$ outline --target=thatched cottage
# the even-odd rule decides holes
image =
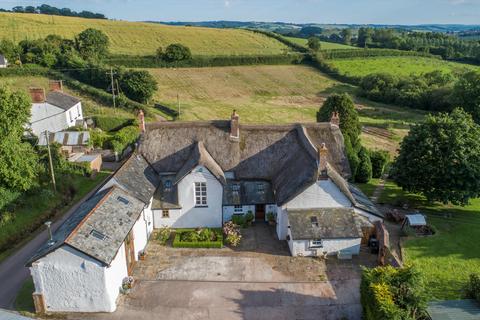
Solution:
[[[220,227],[234,215],[244,215],[251,211],[257,223],[265,223],[268,218],[275,218],[278,241],[287,241],[292,255],[310,256],[332,254],[351,256],[359,253],[362,238],[368,238],[373,223],[384,218],[360,191],[345,180],[349,174],[349,167],[344,150],[343,136],[338,126],[338,118],[334,117],[330,123],[320,123],[281,125],[242,125],[235,111],[229,121],[187,122],[163,122],[146,125],[139,121],[143,132],[137,151],[89,201],[63,225],[55,235],[53,244],[46,244],[30,262],[37,295],[46,311],[113,311],[121,279],[128,274],[139,250],[143,249],[152,229],[167,226],[174,228]],[[129,220],[120,227],[101,223],[101,215],[115,222]],[[128,210],[116,193],[124,193],[120,196],[136,206]],[[95,276],[95,290],[84,290],[82,283],[91,283]],[[97,247],[106,240],[108,245]],[[75,277],[68,276],[76,270]],[[96,237],[97,232],[105,237]]]

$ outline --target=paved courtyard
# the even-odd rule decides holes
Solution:
[[[325,260],[301,257],[291,257],[285,242],[276,240],[274,228],[262,223],[241,231],[243,235],[242,243],[238,248],[208,249],[176,249],[169,246],[161,246],[155,239],[149,243],[147,259],[137,264],[134,275],[137,282],[130,295],[120,297],[118,310],[112,314],[88,315],[89,318],[104,319],[276,319],[361,319],[361,310],[359,290],[360,278],[360,264],[371,265],[376,258],[366,253],[351,261],[339,261],[335,258]],[[69,319],[81,319],[82,315],[69,315]]]

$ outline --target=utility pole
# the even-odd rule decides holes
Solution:
[[[177,105],[178,111],[177,111],[178,113],[177,118],[180,119],[181,110],[180,107],[180,100],[178,92],[177,95]]]
[[[116,107],[115,93],[114,76],[115,72],[113,72],[113,67],[111,67],[109,72],[105,73],[108,75],[110,75],[111,79],[111,87],[112,93],[113,105],[114,111]]]
[[[49,140],[49,133],[47,129],[45,132],[45,134],[46,140],[48,152],[49,162],[51,175],[53,187],[55,192],[57,191],[56,184],[56,182],[54,172],[53,164],[50,147]]]

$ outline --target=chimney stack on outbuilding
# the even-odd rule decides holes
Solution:
[[[138,114],[139,126],[139,130],[140,128],[141,133],[145,133],[146,131],[145,122],[145,118],[143,110],[140,110]]]
[[[31,88],[29,89],[31,97],[33,103],[42,103],[46,101],[45,94],[45,89],[43,88]]]
[[[235,139],[239,139],[240,135],[239,119],[239,115],[236,112],[236,110],[233,110],[233,112],[231,116],[230,127],[230,138]]]
[[[340,120],[339,113],[335,111],[332,114],[331,118],[330,123],[335,125],[338,126],[340,125]]]
[[[51,91],[58,91],[63,92],[63,81],[61,80],[51,80],[49,83],[50,92]]]
[[[327,170],[327,160],[328,150],[324,142],[323,144],[322,142],[321,146],[317,147],[318,151],[319,164],[318,166],[319,180],[324,180],[328,179]]]

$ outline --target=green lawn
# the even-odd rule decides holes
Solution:
[[[99,172],[94,179],[81,176],[77,176],[69,180],[69,184],[77,191],[69,203],[62,203],[65,201],[62,189],[55,193],[52,192],[49,186],[42,187],[42,191],[38,190],[29,192],[21,196],[17,201],[19,204],[15,212],[15,219],[7,224],[0,226],[0,245],[4,245],[8,242],[11,246],[11,248],[0,253],[0,262],[10,255],[14,249],[14,245],[23,241],[32,234],[28,232],[19,237],[19,230],[31,230],[33,226],[38,225],[51,218],[52,210],[59,208],[55,214],[57,216],[63,214],[69,207],[77,202],[107,177],[110,174],[105,172]],[[62,176],[57,176],[57,182],[61,183],[68,177]],[[11,242],[14,236],[16,244]]]
[[[457,73],[472,70],[480,70],[480,67],[453,62],[448,62],[443,60],[431,58],[419,57],[381,57],[359,58],[343,59],[329,60],[329,63],[339,69],[340,73],[350,76],[364,76],[373,73],[383,72],[398,75],[422,74],[437,70],[453,73]]]
[[[431,299],[459,299],[464,297],[463,288],[467,281],[469,274],[480,271],[480,251],[478,247],[480,240],[480,199],[473,199],[470,205],[464,207],[449,205],[444,205],[439,203],[429,204],[424,197],[414,194],[403,192],[394,182],[388,181],[378,202],[399,205],[407,203],[410,208],[414,208],[427,215],[427,222],[434,226],[437,232],[434,236],[412,238],[404,243],[404,258],[407,263],[411,263],[417,266],[421,272],[426,283]],[[371,191],[379,181],[373,180],[368,186],[360,185],[361,190]]]
[[[321,41],[321,50],[328,50],[349,49],[360,49],[357,47],[351,46],[343,44],[335,43],[331,42]],[[291,37],[284,37],[287,39],[297,44],[307,47],[308,39],[303,38]]]

